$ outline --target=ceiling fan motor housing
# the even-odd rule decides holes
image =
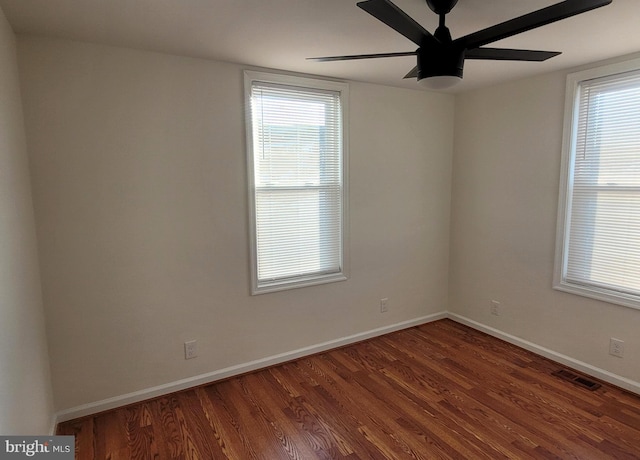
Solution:
[[[463,74],[464,60],[464,48],[460,48],[454,45],[449,46],[421,47],[418,51],[418,68],[417,79],[420,80],[426,78],[438,76],[454,76],[462,78]]]
[[[430,9],[435,13],[439,15],[445,14],[449,13],[456,4],[458,0],[425,0]]]

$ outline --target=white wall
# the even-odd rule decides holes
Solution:
[[[457,95],[451,96],[351,83],[350,141],[351,278],[345,282],[253,297],[249,295],[248,235],[241,66],[68,41],[20,37],[18,47],[52,367],[56,408],[63,410],[409,320],[445,310],[603,370],[640,383],[640,316],[638,311],[551,290],[566,73],[560,72]],[[2,65],[1,83],[15,90],[1,92],[2,142],[11,142],[1,153],[0,160],[19,163],[0,172],[11,176],[0,187],[15,187],[0,196],[0,225],[12,227],[0,250],[14,252],[0,259],[0,295],[12,297],[5,305],[30,304],[28,310],[9,309],[6,315],[38,315],[40,305],[26,166],[12,33],[3,21],[2,38]],[[33,368],[8,355],[25,319],[16,318],[10,334],[1,334],[2,405],[14,404],[3,388],[16,382],[3,371],[7,365],[18,366],[15,375],[39,371],[36,383],[47,407],[43,329],[35,327]],[[624,360],[607,354],[609,337],[625,339]],[[200,357],[184,361],[182,341],[198,339]],[[6,262],[14,259],[29,274],[16,284],[5,282],[5,271],[15,277],[14,266]],[[501,316],[489,315],[490,299],[501,301]],[[377,301],[388,296],[391,311],[380,315]]]
[[[640,311],[552,290],[552,280],[555,244],[566,73],[559,72],[462,94],[456,97],[454,164],[451,225],[450,310],[467,318],[599,369],[640,383]],[[625,340],[625,357],[621,359],[607,354],[610,336]],[[501,301],[501,316],[490,316],[491,299]]]
[[[15,37],[0,8],[0,435],[49,434],[52,427],[53,409],[46,338],[43,315],[35,230],[18,74]]]
[[[446,310],[450,195],[454,97],[353,83],[350,96],[350,208],[351,276],[349,281],[251,297],[249,293],[247,202],[241,66],[75,42],[22,37],[18,47],[32,175],[56,406],[60,410],[193,376]],[[192,338],[199,341],[199,357],[185,362],[181,343]],[[389,297],[389,312],[381,315],[378,304],[381,297]]]

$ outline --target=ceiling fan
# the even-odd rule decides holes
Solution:
[[[505,38],[610,4],[613,0],[567,0],[501,23],[453,40],[445,22],[446,16],[453,8],[459,0],[425,0],[430,9],[439,16],[439,25],[434,34],[430,33],[393,3],[389,0],[368,0],[359,2],[357,6],[398,32],[419,46],[416,51],[308,58],[317,61],[337,61],[417,55],[417,65],[403,78],[417,78],[418,82],[433,89],[442,89],[453,85],[462,79],[465,59],[532,61],[540,62],[561,54],[560,52],[501,48],[489,48],[483,46]]]

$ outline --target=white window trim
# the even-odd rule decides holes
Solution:
[[[640,69],[640,58],[621,62],[572,73],[567,76],[564,119],[559,200],[558,207],[556,243],[553,279],[553,289],[636,309],[640,309],[640,300],[637,296],[607,289],[581,285],[564,280],[564,275],[568,246],[567,242],[569,231],[567,217],[571,213],[570,204],[570,186],[572,181],[573,163],[573,153],[577,132],[577,107],[579,95],[579,86],[581,82],[597,78],[604,77]]]
[[[349,161],[348,151],[349,141],[348,135],[349,105],[349,87],[347,83],[291,75],[245,70],[244,77],[245,121],[249,206],[249,229],[251,272],[251,294],[255,295],[347,280],[349,272],[349,215],[348,204],[349,200],[348,183],[349,173],[348,169]],[[340,272],[321,275],[313,275],[298,278],[294,281],[290,280],[269,282],[258,282],[257,257],[255,183],[253,156],[253,146],[251,102],[251,88],[254,81],[268,82],[313,89],[321,89],[340,92],[343,131],[342,136],[342,243],[341,251],[342,257],[342,266]]]

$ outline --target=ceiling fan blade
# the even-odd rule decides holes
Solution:
[[[561,52],[547,51],[498,48],[476,48],[465,51],[465,59],[488,60],[501,60],[524,61],[528,61],[541,62],[561,54]]]
[[[417,78],[418,72],[418,67],[416,66],[403,77],[404,79],[413,78]]]
[[[368,0],[357,3],[357,6],[420,46],[430,42],[433,44],[439,43],[435,37],[427,31],[419,24],[389,0]]]
[[[545,25],[610,4],[613,0],[566,0],[556,4],[484,29],[457,39],[453,42],[469,49],[476,48]]]
[[[410,56],[418,54],[415,50],[410,52],[381,53],[375,54],[347,55],[343,56],[316,57],[311,58],[307,58],[307,60],[311,60],[321,62],[335,61],[354,60],[364,59],[381,58],[391,57]]]

